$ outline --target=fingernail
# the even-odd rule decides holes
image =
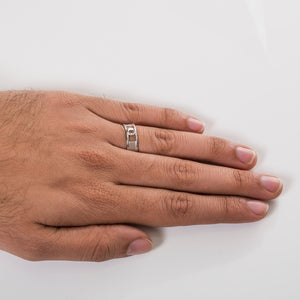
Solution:
[[[239,160],[244,163],[247,164],[252,164],[256,156],[256,153],[252,150],[242,147],[238,146],[236,149],[236,153]]]
[[[193,118],[189,118],[187,121],[189,128],[194,131],[200,131],[200,132],[204,131],[204,125],[205,127],[204,123],[198,120]]]
[[[282,183],[280,179],[276,177],[270,176],[261,176],[260,180],[263,187],[270,192],[275,193],[279,191],[282,185]]]
[[[144,253],[150,251],[152,248],[152,243],[149,239],[145,239],[141,238],[136,240],[135,240],[131,243],[130,244],[127,251],[127,255],[135,255]]]
[[[260,201],[253,201],[249,200],[251,201],[247,201],[247,203],[252,212],[259,215],[266,214],[269,208],[269,205],[267,203]]]

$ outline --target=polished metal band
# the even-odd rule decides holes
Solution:
[[[123,124],[124,130],[125,128],[126,138],[126,149],[128,150],[135,151],[139,151],[138,148],[138,137],[136,128],[135,124]]]

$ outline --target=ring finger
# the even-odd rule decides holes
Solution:
[[[163,155],[205,162],[210,162],[216,164],[228,166],[243,169],[250,169],[256,164],[257,158],[256,153],[251,149],[243,145],[239,144],[216,137],[187,132],[144,126],[136,126],[139,142],[139,152]],[[125,132],[123,126],[118,124],[112,123],[114,134],[110,134],[107,138],[110,143],[121,148],[126,148],[126,141]]]

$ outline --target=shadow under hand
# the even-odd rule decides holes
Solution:
[[[145,232],[151,237],[153,246],[154,249],[158,247],[163,243],[164,239],[164,232],[162,228],[153,227],[141,225],[135,225],[133,226]]]

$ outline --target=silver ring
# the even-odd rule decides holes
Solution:
[[[129,150],[138,152],[139,151],[138,146],[138,137],[136,128],[135,124],[123,124],[124,130],[125,128],[126,140],[126,149]]]

